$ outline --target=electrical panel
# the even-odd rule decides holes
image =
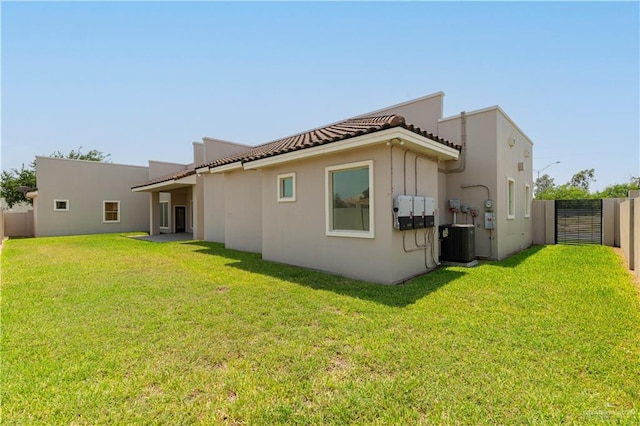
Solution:
[[[435,227],[435,200],[431,197],[402,195],[398,195],[393,199],[394,222],[394,228],[401,230],[419,229]]]
[[[405,195],[400,195],[394,198],[393,207],[394,212],[396,216],[394,223],[394,227],[397,229],[404,230],[413,229],[413,197]]]
[[[413,219],[413,229],[421,229],[425,227],[425,198],[421,196],[413,196],[413,210],[414,214]]]
[[[485,229],[495,229],[495,214],[492,212],[485,212],[484,217],[485,221],[484,225]]]
[[[425,197],[425,221],[424,228],[430,228],[435,226],[435,213],[436,211],[434,198],[430,197]]]
[[[449,210],[453,212],[459,212],[460,210],[460,200],[458,199],[450,199],[449,202]]]
[[[469,206],[466,204],[461,204],[460,211],[463,213],[469,213]]]

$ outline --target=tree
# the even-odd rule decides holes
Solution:
[[[51,154],[50,157],[57,158],[63,158],[81,160],[92,161],[105,162],[109,162],[110,154],[106,154],[100,151],[94,149],[86,153],[82,153],[82,145],[77,151],[73,150],[70,151],[69,154],[65,155],[58,151]]]
[[[602,190],[596,193],[596,198],[627,198],[630,190],[640,190],[640,178],[636,177],[631,177],[629,183],[623,183],[610,185],[606,187]]]
[[[536,198],[540,199],[539,198],[539,194],[540,195],[544,194],[554,189],[555,187],[554,179],[549,176],[547,173],[536,179],[535,184],[535,188]]]
[[[20,169],[11,169],[8,171],[3,171],[0,175],[0,197],[4,198],[10,209],[14,205],[23,202],[30,204],[32,204],[33,200],[26,197],[27,192],[36,188],[36,175],[34,165],[32,162],[26,169],[23,163]]]
[[[595,177],[595,171],[592,167],[591,169],[586,169],[574,174],[569,183],[570,187],[580,188],[588,192],[589,190],[590,183],[596,181]]]
[[[19,203],[24,202],[32,205],[33,200],[26,197],[26,192],[36,189],[37,185],[36,178],[36,165],[34,160],[27,168],[23,164],[20,170],[16,169],[11,169],[8,171],[3,171],[0,175],[0,197],[4,198],[7,204],[10,208]],[[71,150],[68,154],[64,155],[59,151],[52,153],[49,157],[104,162],[108,162],[111,155],[97,150],[91,150],[86,153],[82,153],[82,146],[76,150]]]

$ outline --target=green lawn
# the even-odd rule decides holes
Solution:
[[[257,255],[225,250],[221,245],[201,242],[151,243],[115,235],[8,240],[2,250],[1,365],[2,424],[559,424],[640,423],[640,297],[618,256],[609,248],[598,246],[537,246],[503,262],[489,263],[470,269],[447,267],[398,287],[376,285],[263,261]]]

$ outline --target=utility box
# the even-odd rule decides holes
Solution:
[[[430,197],[425,197],[425,223],[424,228],[430,228],[435,226],[435,202],[434,198]]]
[[[484,220],[485,218],[484,225],[485,229],[495,229],[495,213],[491,212],[485,212],[484,215]]]
[[[440,260],[445,261],[463,263],[468,263],[475,260],[475,226],[471,224],[448,224],[439,226],[441,242],[441,249]]]
[[[396,219],[394,222],[394,228],[401,230],[406,230],[413,229],[413,197],[405,195],[399,195],[394,198],[393,205],[393,210],[396,215]]]

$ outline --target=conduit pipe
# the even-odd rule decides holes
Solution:
[[[460,163],[458,167],[450,170],[439,168],[437,172],[448,174],[460,173],[464,171],[466,167],[466,160],[467,140],[466,117],[465,111],[460,112],[461,122],[461,144],[462,148],[459,160]]]

